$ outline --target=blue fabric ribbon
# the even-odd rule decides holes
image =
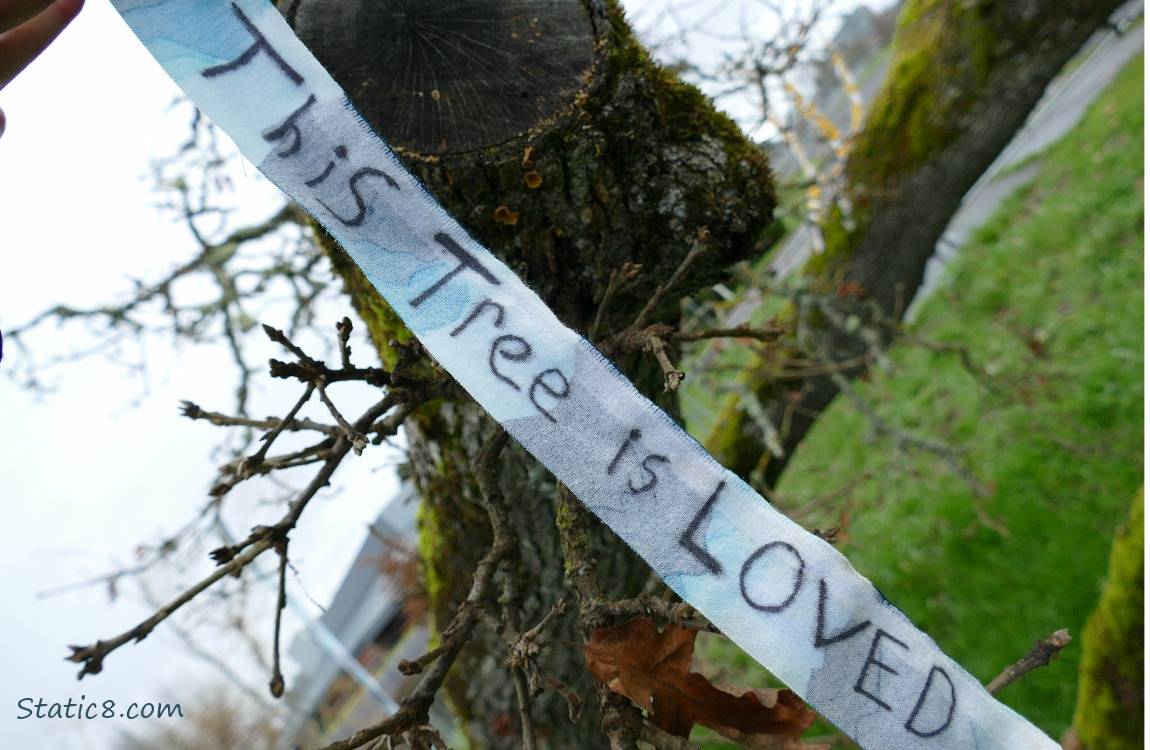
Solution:
[[[265,0],[112,0],[121,15],[159,63],[261,171],[332,233],[428,350],[486,410],[654,568],[664,581],[740,646],[865,748],[872,750],[946,749],[1055,750],[1058,744],[994,698],[890,603],[832,547],[793,523],[720,464],[643,395],[588,342],[564,326],[510,270],[459,227],[362,119],[341,89]]]

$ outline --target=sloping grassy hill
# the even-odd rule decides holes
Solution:
[[[894,371],[859,385],[859,391],[885,423],[912,435],[943,441],[959,449],[949,462],[922,450],[900,450],[891,439],[876,434],[866,416],[842,397],[820,421],[789,468],[778,493],[780,508],[794,510],[822,498],[802,521],[817,527],[843,526],[841,550],[949,654],[985,682],[1027,652],[1033,642],[1064,626],[1078,634],[1098,599],[1111,540],[1142,480],[1143,420],[1143,59],[1139,57],[1118,77],[1072,133],[1042,156],[1037,176],[974,235],[949,272],[949,281],[920,312],[912,333],[934,342],[965,347],[976,371],[972,373],[957,354],[908,344],[893,352]],[[1059,661],[1006,689],[1000,698],[1057,738],[1070,724],[1075,703],[1078,650],[1073,643]],[[712,647],[711,663],[735,679],[755,681],[745,657]]]
[[[847,525],[842,551],[947,652],[985,682],[1028,650],[1032,642],[1063,626],[1078,633],[1097,601],[1112,537],[1142,479],[1143,421],[1143,61],[1140,55],[1102,95],[1076,130],[1048,151],[1033,182],[1013,197],[971,240],[951,269],[949,282],[923,309],[913,330],[932,341],[963,345],[982,374],[972,376],[956,355],[907,345],[895,352],[896,371],[862,387],[862,392],[889,424],[963,447],[961,461],[991,493],[981,501],[967,482],[932,454],[898,451],[890,440],[872,437],[864,415],[842,402],[821,420],[783,481],[779,495],[797,502],[850,486],[817,526]],[[1074,706],[1077,651],[1072,644],[1056,664],[1007,689],[1000,697],[1056,737],[1069,725]]]

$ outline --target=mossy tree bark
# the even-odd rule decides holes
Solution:
[[[371,3],[300,0],[282,7],[295,29],[355,101],[360,111],[458,220],[524,278],[568,325],[585,333],[595,319],[613,270],[629,261],[643,266],[638,279],[615,294],[599,328],[604,337],[625,327],[683,259],[699,229],[710,230],[710,250],[686,275],[680,290],[687,292],[718,282],[732,263],[761,251],[774,206],[773,184],[765,157],[701,94],[652,62],[633,37],[615,0],[387,0]],[[439,378],[441,397],[407,420],[411,475],[422,494],[421,546],[434,620],[444,625],[469,589],[475,562],[486,550],[491,536],[470,469],[492,421],[444,375],[427,366],[424,373]],[[519,611],[525,628],[537,623],[567,590],[556,520],[554,478],[515,445],[505,450],[500,475],[518,538]],[[478,747],[520,747],[519,720],[503,642],[489,633],[467,650],[447,688]],[[330,247],[333,262],[386,364],[397,358],[393,343],[411,339],[399,321],[338,248]],[[593,709],[572,724],[564,699],[549,690],[533,705],[539,740],[550,748],[584,748],[604,745]],[[603,589],[615,596],[636,594],[648,583],[649,570],[604,528],[593,525],[591,544]],[[551,648],[543,653],[547,671],[595,703],[579,651]],[[663,395],[660,369],[639,356],[620,363],[643,389],[674,415],[675,401]],[[679,308],[673,299],[660,310],[658,321],[675,325]],[[572,639],[578,629],[570,616],[549,636]]]
[[[1145,700],[1144,691],[1144,493],[1140,490],[1135,498],[1127,524],[1116,535],[1111,553],[1109,574],[1097,609],[1088,622],[1081,637],[1082,657],[1079,670],[1079,695],[1074,720],[1074,729],[1083,750],[1115,750],[1144,747],[1145,732],[1144,717]]]
[[[804,272],[816,292],[844,297],[865,296],[865,302],[848,311],[864,319],[896,317],[921,285],[926,265],[960,201],[1019,130],[1051,81],[1122,0],[908,0],[900,14],[889,73],[869,112],[867,122],[846,164],[846,182],[854,209],[850,217],[834,212],[825,225],[826,252],[813,258]],[[707,445],[718,458],[743,477],[758,471],[765,486],[774,486],[805,434],[840,390],[829,377],[761,377],[752,369],[747,372],[748,383],[781,435],[782,456],[769,456],[760,430],[733,400],[727,404]],[[867,352],[865,343],[815,319],[804,319],[807,329],[824,330],[818,341],[840,364],[860,358]],[[825,359],[825,352],[802,351],[810,344],[795,342],[796,351]],[[844,369],[851,378],[865,371],[865,364]]]

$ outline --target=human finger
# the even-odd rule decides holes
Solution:
[[[38,15],[52,4],[53,0],[0,0],[0,32],[8,31],[22,24]]]
[[[34,17],[0,35],[0,90],[4,87],[54,40],[79,12],[83,4],[83,0],[58,0]]]

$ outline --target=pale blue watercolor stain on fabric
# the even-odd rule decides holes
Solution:
[[[156,2],[148,0],[129,0],[121,3],[121,14],[153,54],[165,65],[171,58],[160,57],[158,49],[177,47],[196,52],[210,59],[225,61],[236,58],[252,45],[253,39],[244,27],[237,23],[218,23],[222,15],[231,16],[230,4],[222,0],[200,0],[195,3],[173,2]]]
[[[338,234],[346,244],[372,232],[379,239],[349,251],[429,349],[496,417],[512,426],[531,423],[537,428],[513,432],[536,454],[549,458],[548,466],[570,469],[576,480],[604,463],[580,461],[568,445],[558,445],[547,412],[538,413],[522,386],[542,368],[559,368],[574,386],[559,407],[572,421],[569,429],[600,436],[604,420],[615,420],[623,430],[638,423],[637,412],[660,414],[648,437],[662,445],[690,445],[689,459],[700,449],[599,354],[565,326],[506,268],[479,247],[466,250],[498,278],[483,285],[463,272],[417,306],[410,304],[456,268],[430,240],[441,233],[454,234],[459,228],[424,194],[405,189],[418,183],[406,175],[403,191],[355,194],[371,203],[368,226],[344,221],[352,229]],[[881,602],[872,586],[853,571],[846,560],[771,509],[751,489],[713,462],[693,460],[683,462],[679,490],[661,495],[661,500],[677,499],[655,522],[652,511],[643,515],[656,533],[629,536],[643,556],[655,559],[670,585],[797,691],[805,694],[825,652],[812,652],[811,629],[822,604],[817,583],[824,575],[849,609],[884,625],[921,651],[919,667],[944,658],[930,639],[915,629],[903,637],[900,630],[913,627]],[[272,147],[262,135],[293,112],[313,93],[325,108],[312,128],[333,143],[354,145],[358,164],[369,156],[358,151],[370,131],[346,104],[345,96],[306,50],[272,6],[259,0],[113,0],[127,21],[182,85],[262,171],[278,175],[305,206],[323,198],[304,189],[328,157],[304,159],[289,164],[268,157]],[[712,486],[721,480],[731,492],[693,538],[723,566],[721,574],[688,575],[678,561],[691,552],[677,545],[682,521],[692,516],[700,482]],[[995,748],[1055,747],[1046,737],[984,694],[966,710],[987,723]],[[207,81],[202,68],[238,59],[257,42],[252,33],[264,34],[298,75],[287,76],[264,51]],[[470,328],[465,335],[454,336],[455,324],[487,296],[506,311],[506,323]],[[920,747],[908,734],[889,740],[902,724],[885,719],[880,727],[859,726],[857,738],[870,747]],[[510,331],[532,351],[498,360],[492,336]],[[854,697],[847,680],[823,680],[835,696]],[[398,165],[385,144],[369,142],[381,164]],[[495,365],[517,365],[518,386],[499,377]],[[798,566],[784,554],[759,554],[777,545],[794,553]],[[606,393],[618,395],[628,407],[604,402]],[[966,738],[953,737],[952,747],[971,747]],[[574,370],[577,357],[596,366]],[[259,32],[243,26],[240,8]],[[874,663],[863,659],[863,672]]]

